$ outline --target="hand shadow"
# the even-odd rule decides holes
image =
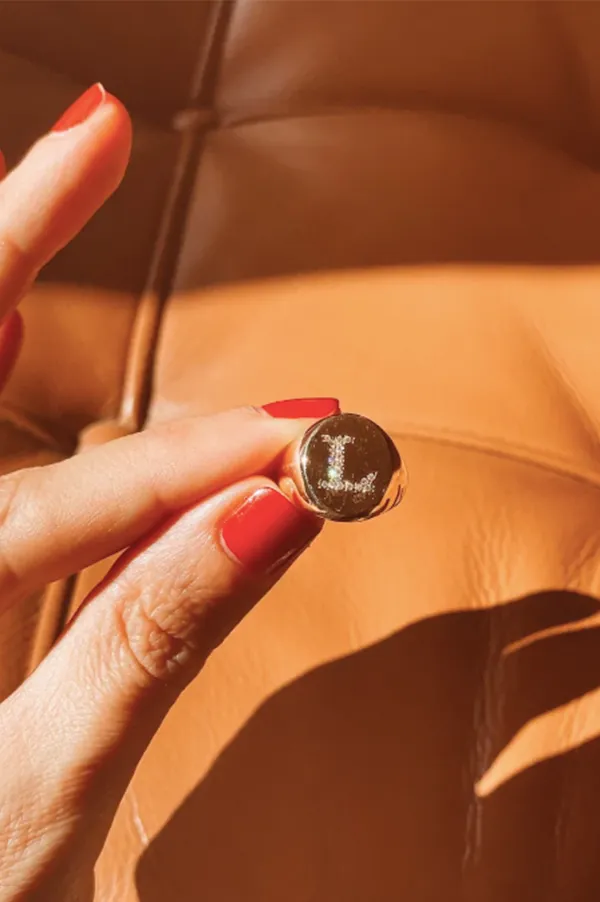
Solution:
[[[599,600],[571,592],[552,590],[488,609],[442,614],[414,624],[371,647],[313,670],[266,701],[220,756],[205,779],[187,799],[141,857],[136,874],[140,902],[239,902],[466,902],[596,900],[600,886],[600,821],[595,812],[600,780],[600,746],[597,742],[527,769],[482,800],[475,797],[474,785],[518,730],[531,719],[600,686],[600,630],[593,627],[541,637],[508,654],[507,646],[547,628],[580,620],[600,610]]]

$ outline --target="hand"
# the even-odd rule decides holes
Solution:
[[[0,479],[0,605],[17,604],[35,588],[124,550],[108,575],[90,595],[60,641],[28,680],[0,706],[2,773],[0,784],[0,900],[92,900],[93,868],[120,799],[145,748],[174,700],[211,652],[319,532],[320,522],[295,508],[264,475],[276,458],[314,419],[337,409],[331,399],[316,399],[176,421],[113,442],[58,464],[16,472]],[[10,312],[41,266],[72,237],[118,185],[128,162],[131,136],[129,117],[120,103],[97,88],[87,98],[88,118],[43,137],[0,185],[0,379],[5,380],[16,357],[21,336],[20,316]]]

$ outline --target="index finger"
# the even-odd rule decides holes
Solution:
[[[38,587],[84,568],[127,547],[172,514],[243,478],[265,472],[285,447],[307,428],[312,419],[289,420],[272,417],[261,408],[243,408],[211,416],[173,421],[144,432],[120,438],[57,464],[20,471],[0,478],[0,597],[3,607]]]
[[[36,142],[21,161],[0,183],[0,320],[15,305],[34,279],[42,266],[76,235],[121,182],[129,159],[131,147],[131,121],[123,105],[100,85],[94,85],[65,113],[50,132]]]

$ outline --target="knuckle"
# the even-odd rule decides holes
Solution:
[[[167,630],[150,614],[141,608],[133,615],[120,607],[115,611],[117,631],[121,646],[139,673],[143,685],[151,685],[157,682],[167,682],[180,668],[181,653],[184,649],[183,642]]]
[[[116,634],[120,652],[124,653],[137,671],[144,686],[170,681],[187,668],[191,660],[197,656],[198,650],[194,635],[197,622],[201,617],[198,600],[204,594],[195,576],[182,573],[162,581],[160,585],[140,585],[136,581],[121,583],[119,590],[119,599],[113,608],[116,625]]]

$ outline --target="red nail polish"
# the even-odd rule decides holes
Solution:
[[[271,416],[275,418],[312,418],[319,419],[340,413],[340,405],[338,399],[332,398],[303,398],[278,401],[264,405],[263,409]]]
[[[221,539],[227,550],[246,568],[254,572],[267,574],[282,565],[308,545],[320,531],[321,525],[316,518],[308,516],[297,508],[279,491],[266,487],[258,490],[242,503],[225,521],[221,530]]]
[[[52,132],[59,132],[66,131],[75,126],[84,123],[101,105],[107,96],[104,88],[100,83],[96,83],[84,92],[63,114],[51,129]]]

